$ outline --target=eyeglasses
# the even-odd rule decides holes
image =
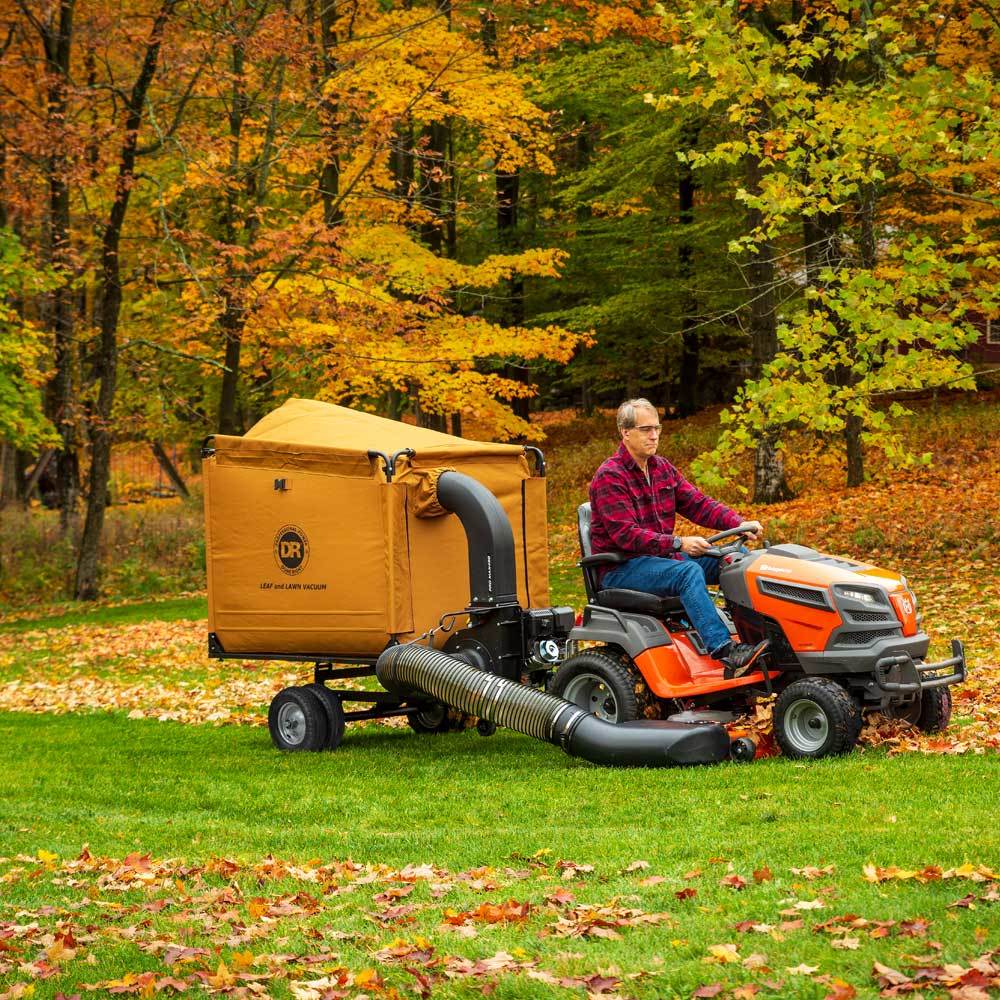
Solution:
[[[630,428],[644,435],[659,435],[661,431],[661,424],[655,425],[647,425],[637,426]]]

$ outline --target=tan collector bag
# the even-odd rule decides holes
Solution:
[[[326,658],[375,656],[395,637],[404,642],[436,625],[443,613],[464,609],[470,598],[467,542],[461,523],[434,503],[432,484],[442,469],[453,469],[475,478],[495,494],[511,521],[517,555],[518,598],[523,608],[549,605],[545,480],[533,474],[522,446],[474,442],[318,401],[291,399],[259,422],[243,437],[216,436],[204,466],[210,631],[220,653]],[[391,482],[387,476],[386,459],[397,455]]]

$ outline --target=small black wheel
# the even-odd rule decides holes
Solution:
[[[329,689],[322,683],[318,682],[305,686],[304,690],[314,693],[323,706],[326,713],[327,729],[327,737],[325,749],[334,750],[339,746],[343,738],[345,726],[344,712],[340,695]]]
[[[279,750],[296,751],[301,750],[318,751],[326,747],[328,736],[327,711],[314,692],[305,687],[290,687],[279,692],[271,702],[268,715],[268,725],[273,743]]]
[[[497,727],[496,723],[486,719],[480,718],[477,723],[476,728],[479,735],[483,737],[489,737],[495,735],[498,727]]]
[[[549,689],[552,694],[565,699],[606,722],[621,723],[641,718],[653,718],[659,715],[659,705],[637,668],[624,656],[606,647],[596,647],[579,653],[565,660],[552,679]]]
[[[847,753],[855,746],[862,727],[861,711],[857,702],[845,689],[830,679],[821,677],[808,677],[792,682],[778,697],[774,711],[774,730],[777,741],[784,755],[796,759],[815,759]]]
[[[903,719],[928,734],[943,732],[949,724],[952,712],[952,698],[950,688],[946,687],[926,689],[911,702],[896,709],[893,713],[894,717]]]
[[[453,726],[453,721],[450,716],[448,706],[438,701],[430,701],[425,703],[415,712],[407,716],[408,723],[413,730],[420,734],[438,734],[445,733],[451,730]]]
[[[740,737],[731,741],[730,750],[731,759],[735,762],[748,762],[754,760],[756,753],[756,745],[752,739],[745,737]]]

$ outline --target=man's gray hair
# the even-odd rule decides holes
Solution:
[[[637,425],[636,409],[646,408],[658,414],[657,408],[648,400],[644,398],[633,398],[622,403],[617,410],[617,425],[619,432],[633,428]]]

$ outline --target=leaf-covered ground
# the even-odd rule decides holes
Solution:
[[[723,856],[684,872],[661,874],[640,857],[613,873],[540,851],[505,864],[455,871],[430,864],[391,865],[317,859],[295,862],[268,856],[249,861],[215,855],[200,863],[133,852],[123,857],[99,856],[86,846],[72,859],[44,850],[0,860],[0,984],[13,981],[0,995],[5,1000],[39,995],[82,996],[88,993],[169,997],[181,994],[241,997],[292,996],[301,1000],[458,996],[677,996],[738,998],[804,996],[843,1000],[858,996],[946,995],[957,1000],[983,1000],[1000,986],[1000,948],[987,945],[996,933],[969,917],[1000,902],[1000,874],[981,864],[904,871],[867,865],[859,872],[838,872],[835,864],[772,871],[767,865],[742,874]],[[933,908],[908,917],[879,919],[844,910],[839,899],[843,882],[869,885],[870,912],[879,912],[880,886],[892,882],[897,904],[907,893],[901,883],[938,886]],[[708,944],[689,938],[700,911],[730,909],[737,893],[748,917],[725,925],[725,936]],[[606,960],[609,944],[635,937],[643,959],[627,967]],[[951,938],[960,920],[971,930],[966,959],[955,960]]]

